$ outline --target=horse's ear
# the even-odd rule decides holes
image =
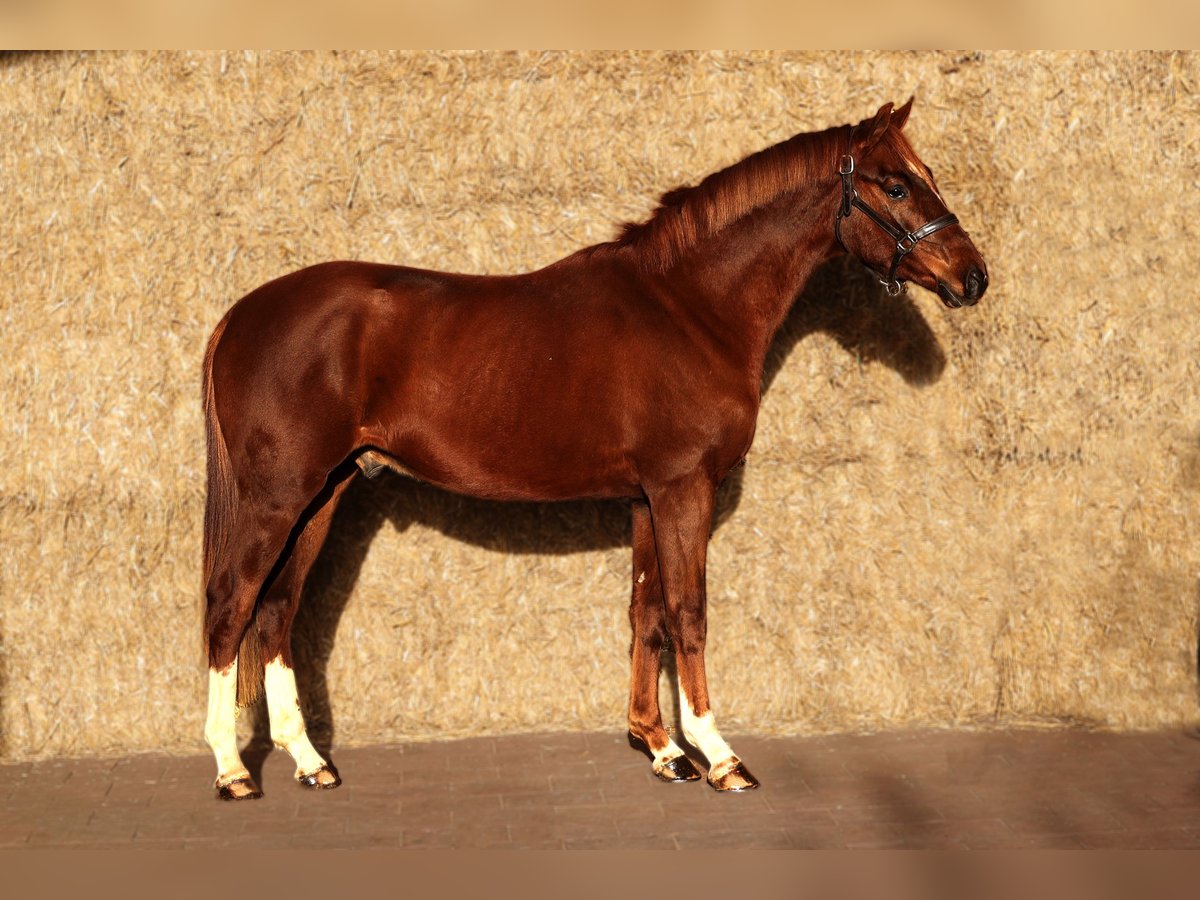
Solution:
[[[863,147],[864,151],[873,147],[882,137],[891,123],[893,103],[889,102],[881,106],[873,118],[867,126]]]
[[[897,130],[902,130],[909,116],[914,98],[914,96],[910,96],[910,98],[898,109],[893,112],[891,120],[891,126]]]

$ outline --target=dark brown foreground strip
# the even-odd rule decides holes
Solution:
[[[617,734],[532,735],[340,750],[332,758],[345,782],[337,791],[310,792],[293,782],[291,761],[279,750],[266,757],[259,782],[267,796],[254,802],[222,803],[212,798],[212,760],[149,755],[117,759],[55,760],[0,766],[0,847],[208,848],[561,848],[1021,848],[1025,847],[1200,848],[1200,741],[1180,732],[1120,734],[1060,730],[1003,732],[906,732],[785,739],[742,737],[731,741],[762,783],[760,791],[719,795],[703,782],[666,784],[653,777],[648,761]]]

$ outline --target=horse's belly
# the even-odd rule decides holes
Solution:
[[[575,431],[559,423],[555,429],[484,427],[464,419],[448,422],[441,416],[408,424],[385,435],[366,435],[363,442],[384,452],[367,460],[368,465],[384,464],[398,473],[459,493],[491,499],[528,500],[556,500],[590,497],[628,497],[639,491],[635,470],[614,433],[603,434],[592,431],[582,416]]]

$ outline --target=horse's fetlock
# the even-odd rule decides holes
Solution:
[[[646,720],[640,720],[630,717],[628,729],[631,735],[652,751],[657,751],[667,746],[670,740],[668,735],[659,723]]]

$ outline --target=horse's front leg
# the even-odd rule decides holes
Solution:
[[[709,701],[704,662],[706,635],[706,599],[705,564],[715,498],[715,484],[708,479],[698,477],[647,490],[665,600],[667,628],[675,648],[680,691],[682,727],[687,740],[703,753],[709,764],[708,781],[718,791],[740,791],[758,787],[758,783],[719,733]]]
[[[652,753],[654,773],[665,782],[699,781],[700,774],[668,734],[663,725],[659,704],[659,682],[661,655],[666,636],[665,608],[649,508],[645,500],[635,500],[632,505],[633,535],[633,584],[629,615],[632,629],[629,728],[631,736],[642,743]]]

